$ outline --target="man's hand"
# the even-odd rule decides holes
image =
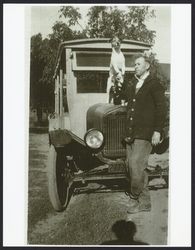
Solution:
[[[156,131],[154,131],[152,138],[152,145],[154,145],[154,146],[160,143],[160,133]]]

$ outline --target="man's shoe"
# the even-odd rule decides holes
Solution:
[[[139,201],[138,199],[130,199],[129,207],[127,212],[130,213],[135,213],[139,212],[139,204],[140,206]]]
[[[151,203],[145,204],[147,203],[142,203],[138,200],[135,200],[131,199],[131,200],[127,213],[133,214],[135,213],[142,212],[146,211],[144,212],[150,212],[151,210]]]
[[[139,203],[139,211],[142,212],[140,211],[145,211],[150,212],[151,210],[151,203],[145,204]]]

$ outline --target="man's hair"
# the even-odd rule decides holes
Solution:
[[[143,59],[151,65],[151,61],[150,58],[145,55],[146,54],[138,53],[140,54],[136,54],[134,57],[134,61],[135,60],[139,58],[145,58]]]

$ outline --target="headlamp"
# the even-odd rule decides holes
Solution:
[[[87,146],[93,149],[98,149],[102,146],[104,141],[104,137],[102,133],[99,130],[95,129],[90,129],[85,135],[85,136],[84,140]]]

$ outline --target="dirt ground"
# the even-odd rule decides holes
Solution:
[[[71,199],[69,204],[66,210],[62,212],[55,212],[50,203],[47,188],[47,159],[49,146],[47,134],[39,134],[31,133],[29,139],[29,186],[28,209],[28,244],[33,245],[101,245],[105,242],[111,241],[116,239],[115,235],[112,231],[112,227],[117,221],[124,220],[131,220],[135,225],[137,229],[134,240],[152,245],[167,245],[167,239],[168,194],[168,189],[163,189],[151,190],[152,208],[152,212],[143,212],[132,215],[127,214],[129,198],[122,192],[90,193],[85,193],[74,195]],[[149,163],[153,165],[158,164],[163,167],[166,167],[168,163],[168,152],[160,156],[152,155]],[[90,184],[89,189],[97,189],[99,184]]]

